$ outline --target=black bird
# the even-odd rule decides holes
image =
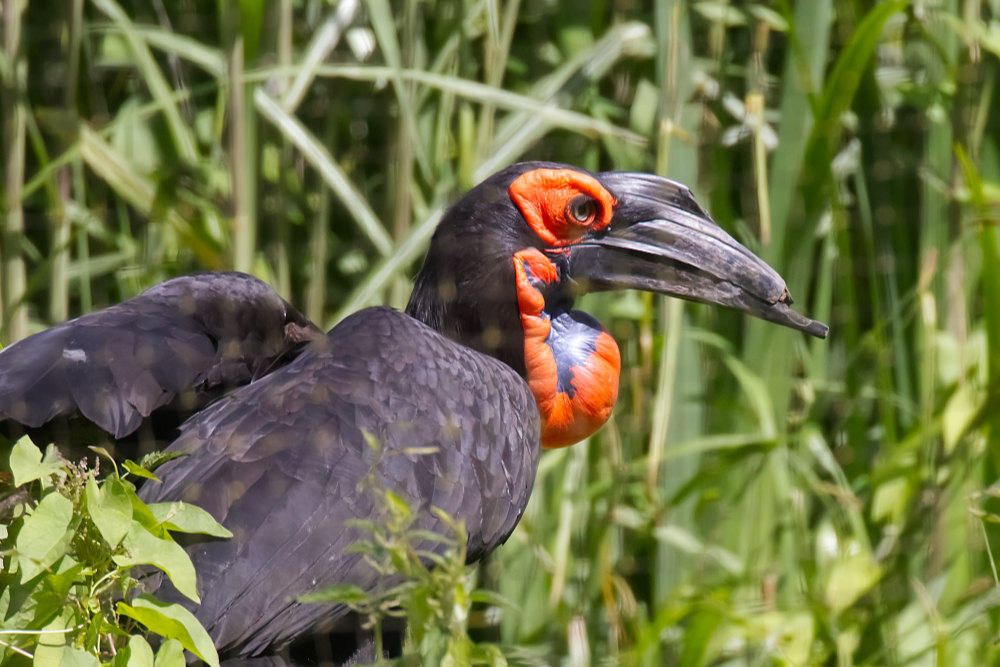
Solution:
[[[12,440],[26,432],[39,442],[57,441],[66,446],[116,441],[121,453],[134,455],[140,427],[147,425],[146,439],[154,446],[158,437],[164,447],[175,437],[177,425],[226,391],[246,383],[288,362],[306,341],[322,337],[322,331],[259,279],[242,273],[224,272],[190,275],[163,282],[120,304],[65,322],[0,350],[0,433]],[[155,430],[149,417],[155,414]]]
[[[299,604],[295,597],[321,586],[347,582],[372,590],[381,583],[360,555],[347,550],[361,535],[350,521],[377,513],[376,493],[389,488],[407,499],[417,512],[417,527],[442,533],[446,527],[428,508],[437,507],[466,523],[469,561],[477,560],[504,542],[520,519],[533,485],[540,448],[566,446],[595,432],[609,416],[618,394],[619,353],[615,342],[594,318],[572,308],[575,297],[587,291],[636,288],[733,308],[823,338],[828,327],[789,310],[791,299],[780,276],[717,226],[684,186],[653,175],[619,172],[593,174],[565,165],[535,162],[510,166],[472,189],[441,219],[404,314],[384,307],[358,311],[300,352],[291,362],[214,403],[188,420],[170,450],[187,453],[157,470],[163,484],[147,484],[140,493],[146,501],[186,500],[202,505],[235,534],[232,539],[190,545],[203,598],[195,610],[223,656],[254,657],[285,646],[298,637],[321,630],[347,612],[344,607]]]

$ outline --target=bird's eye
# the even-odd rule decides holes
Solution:
[[[597,213],[597,202],[592,198],[586,195],[579,195],[571,200],[567,205],[566,210],[567,217],[578,223],[585,224],[589,224],[595,217]]]

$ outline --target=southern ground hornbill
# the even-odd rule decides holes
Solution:
[[[53,415],[76,410],[117,436],[182,388],[160,380],[162,362],[176,358],[178,370],[199,359],[211,370],[190,374],[195,385],[217,377],[248,380],[286,358],[292,360],[203,409],[185,422],[170,449],[188,454],[159,468],[161,481],[142,488],[145,501],[186,500],[202,505],[234,533],[234,538],[190,545],[203,599],[196,612],[223,655],[254,657],[335,622],[345,608],[298,603],[295,597],[322,585],[349,582],[371,590],[380,583],[360,555],[347,550],[361,536],[350,519],[371,517],[377,509],[373,489],[392,489],[420,510],[416,527],[442,532],[446,528],[429,507],[437,507],[465,521],[470,562],[503,544],[521,517],[532,488],[541,447],[565,446],[593,434],[608,419],[618,394],[619,354],[614,340],[593,317],[571,308],[575,297],[587,291],[634,288],[730,307],[822,338],[828,328],[789,310],[789,294],[780,276],[716,225],[685,187],[657,176],[620,172],[592,174],[565,165],[534,162],[510,166],[471,190],[445,215],[434,236],[405,313],[373,307],[350,316],[324,336],[314,337],[312,326],[276,296],[261,296],[243,309],[191,293],[190,282],[167,283],[144,294],[165,295],[167,285],[186,286],[179,301],[129,309],[128,302],[37,335],[54,339],[34,346],[30,338],[0,353],[0,417],[36,426]],[[224,308],[255,343],[218,333],[204,309]],[[105,345],[99,328],[112,327],[105,335],[148,341],[149,349],[135,356]],[[232,274],[210,274],[178,280],[249,285],[252,279]],[[103,385],[82,397],[68,387],[47,388],[46,381]],[[73,372],[99,353],[103,371],[91,378]],[[192,352],[201,339],[215,341],[214,356]],[[111,415],[92,404],[100,395]],[[91,327],[89,336],[73,337],[81,327]]]

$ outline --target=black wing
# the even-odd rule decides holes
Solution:
[[[377,516],[371,492],[390,488],[408,499],[421,514],[416,526],[442,533],[447,529],[428,509],[432,505],[466,521],[471,561],[502,544],[519,520],[529,497],[537,465],[539,421],[535,402],[526,383],[506,365],[446,339],[423,324],[390,308],[371,308],[349,317],[329,333],[325,345],[313,345],[292,363],[253,384],[237,390],[192,418],[170,449],[191,454],[169,462],[157,471],[163,484],[147,483],[140,494],[146,502],[182,499],[200,504],[235,534],[232,539],[189,546],[198,575],[202,602],[196,613],[223,653],[251,656],[284,644],[347,612],[341,607],[298,604],[295,597],[326,584],[351,583],[370,590],[379,583],[373,570],[347,548],[363,537],[349,520]]]
[[[118,439],[130,434],[155,410],[179,399],[178,406],[193,411],[205,403],[208,390],[239,386],[268,371],[301,342],[322,336],[322,332],[260,280],[242,273],[205,273],[168,280],[125,302],[45,330],[0,351],[0,423],[6,420],[30,427],[39,427],[55,418],[78,413]]]

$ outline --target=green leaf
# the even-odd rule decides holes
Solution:
[[[412,510],[409,504],[404,497],[390,490],[385,490],[386,507],[393,517],[400,519],[409,518],[412,514]]]
[[[693,8],[700,14],[713,23],[720,23],[730,27],[747,25],[746,16],[738,8],[730,6],[728,2],[705,1],[696,3]]]
[[[942,417],[942,426],[944,445],[944,453],[950,456],[960,440],[973,424],[985,404],[986,393],[966,383],[959,386],[946,403]]]
[[[51,462],[42,462],[42,452],[31,440],[29,436],[25,435],[18,440],[11,451],[9,461],[15,487],[19,487],[35,480],[46,480],[52,474],[64,474],[62,464]]]
[[[325,587],[316,591],[299,596],[298,601],[308,603],[338,603],[350,605],[363,603],[369,599],[369,594],[359,586],[347,584]]]
[[[132,504],[130,496],[133,492],[129,489],[116,477],[108,477],[100,485],[92,478],[88,479],[85,489],[85,493],[89,515],[105,540],[112,548],[116,548],[126,534],[132,522]]]
[[[888,522],[897,523],[901,522],[911,504],[913,489],[912,480],[902,475],[895,477],[891,477],[882,482],[875,487],[870,505],[871,509],[871,518],[875,523]]]
[[[93,655],[72,646],[72,633],[64,631],[75,626],[75,613],[66,607],[60,616],[40,627],[36,625],[31,628],[43,630],[42,634],[37,635],[37,643],[34,647],[34,665],[39,667],[43,666],[94,667],[100,664]]]
[[[99,667],[100,663],[98,659],[89,652],[70,646],[63,646],[61,647],[51,647],[50,652],[36,652],[34,663],[35,667],[50,667],[53,665],[58,665],[58,667]],[[52,660],[58,654],[58,660]]]
[[[678,665],[696,665],[705,664],[704,656],[708,645],[722,620],[721,615],[715,610],[709,609],[696,612],[687,622],[687,626],[684,636],[684,644]]]
[[[147,505],[154,516],[167,530],[186,533],[199,533],[224,538],[232,537],[232,533],[220,524],[206,511],[194,505],[178,501],[174,502],[155,503]]]
[[[177,639],[170,638],[163,642],[156,654],[154,662],[154,667],[185,667],[186,662],[184,657],[183,646]]]
[[[49,623],[51,627],[71,627],[77,624],[80,619],[75,607],[70,601],[77,596],[73,588],[84,576],[85,565],[77,562],[71,555],[66,555],[53,566],[53,572],[38,578],[37,585],[22,586],[16,584],[14,592],[28,595],[20,605],[16,599],[14,605],[19,608],[15,614],[4,618],[4,624],[14,627],[35,629],[42,623]]]
[[[848,549],[849,555],[837,560],[832,566],[826,588],[825,601],[834,614],[838,614],[849,607],[881,579],[881,570],[868,551]]]
[[[133,635],[130,638],[127,646],[118,652],[112,663],[113,667],[154,667],[154,657],[152,649],[147,641],[140,635]]]
[[[148,453],[142,457],[138,463],[127,459],[124,465],[127,470],[141,477],[152,479],[158,479],[153,473],[158,467],[171,460],[187,455],[182,452],[170,452],[163,450]]]
[[[173,539],[163,539],[154,535],[142,526],[133,522],[123,540],[122,545],[126,553],[113,555],[114,562],[120,566],[125,567],[141,564],[153,565],[164,571],[178,591],[195,602],[200,602],[197,590],[195,571],[188,555]]]
[[[266,3],[262,0],[238,0],[240,22],[240,29],[244,44],[244,59],[248,62],[253,61],[256,57],[264,23]]]
[[[130,460],[126,460],[122,464],[126,471],[138,477],[159,481],[159,479],[148,469]]]
[[[68,499],[56,493],[48,493],[26,517],[15,543],[16,558],[22,570],[22,581],[27,581],[48,568],[65,555],[74,532],[71,526],[73,519],[73,503]]]
[[[163,637],[179,641],[184,647],[209,664],[218,667],[219,659],[213,643],[208,634],[191,612],[177,604],[163,602],[148,595],[143,595],[134,599],[131,606],[122,602],[118,602],[117,609],[118,614],[132,618]]]
[[[88,448],[94,452],[101,456],[105,459],[111,462],[114,467],[114,457],[106,448],[102,446],[93,445]]]
[[[783,33],[787,33],[789,29],[788,21],[778,12],[764,5],[758,4],[753,4],[748,7],[748,13],[761,22],[766,24],[772,30]]]

